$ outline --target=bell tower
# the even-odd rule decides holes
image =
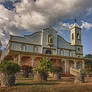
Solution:
[[[74,24],[70,29],[71,35],[70,34],[71,38],[71,45],[74,46],[75,46],[76,54],[77,57],[83,57],[83,48],[81,40],[81,28],[76,22],[76,20]]]

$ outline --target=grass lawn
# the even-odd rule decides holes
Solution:
[[[73,79],[71,78],[64,78],[60,81],[54,80],[50,80],[50,79],[46,82],[37,82],[33,81],[29,78],[25,79],[19,78],[21,79],[17,79],[16,82],[16,86],[8,88],[0,88],[0,92],[92,92],[92,78],[87,78],[86,80],[88,81],[86,83],[82,83],[76,84],[73,83]]]

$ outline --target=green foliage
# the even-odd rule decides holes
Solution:
[[[20,66],[19,65],[9,61],[2,61],[2,63],[0,65],[0,70],[1,72],[9,74],[9,75],[14,74],[15,74],[15,73],[20,71]]]
[[[92,61],[86,61],[85,64],[86,72],[92,72]],[[87,54],[86,56],[85,54],[85,58],[92,58],[92,55],[91,54]]]
[[[41,60],[39,61],[37,66],[34,68],[35,72],[40,73],[44,72],[45,73],[51,72],[52,70],[52,65],[50,61],[46,58],[41,58],[43,59],[39,59]]]
[[[92,58],[92,55],[91,54],[87,54],[86,56],[85,54],[85,58]]]

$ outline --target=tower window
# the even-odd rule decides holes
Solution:
[[[74,40],[74,34],[72,32],[72,40]]]
[[[80,39],[79,33],[77,33],[77,39]]]
[[[78,51],[80,51],[80,48],[78,48]]]

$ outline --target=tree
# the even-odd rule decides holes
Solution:
[[[46,58],[44,58],[40,59],[40,60],[37,65],[37,66],[34,67],[34,70],[36,74],[40,76],[39,81],[40,79],[43,80],[47,80],[48,74],[48,73],[52,71],[52,65],[50,61]]]
[[[85,64],[86,72],[89,72],[87,73],[92,72],[92,61],[86,61]],[[87,54],[86,56],[85,54],[85,58],[92,58],[92,55],[91,54]]]
[[[1,85],[2,87],[6,87],[13,86],[15,83],[15,74],[20,71],[20,66],[19,65],[9,61],[2,61],[2,63],[0,65],[1,79]]]

